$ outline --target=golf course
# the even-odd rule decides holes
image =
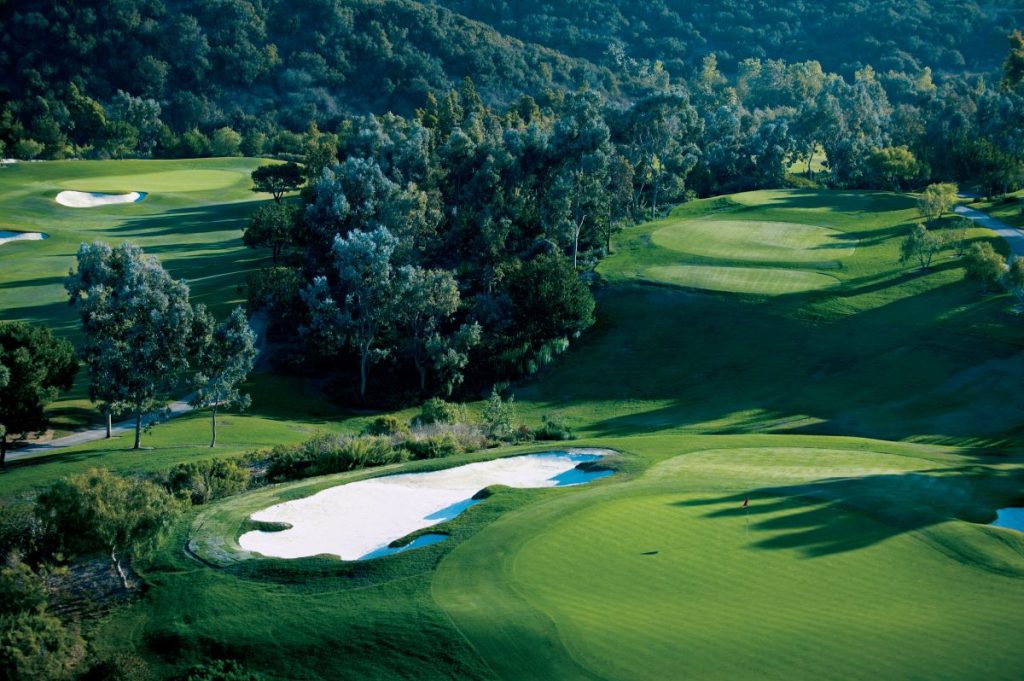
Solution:
[[[981,293],[952,252],[941,253],[927,272],[899,262],[900,241],[917,218],[915,196],[900,193],[793,189],[750,192],[687,202],[661,219],[624,230],[597,269],[597,323],[552,365],[511,386],[524,423],[555,413],[573,428],[572,443],[519,445],[276,484],[195,508],[184,515],[160,549],[133,567],[148,586],[130,603],[87,625],[99,653],[133,649],[167,677],[206,657],[241,660],[270,679],[737,679],[1019,679],[1024,677],[1024,533],[989,526],[999,509],[1024,502],[1024,453],[1019,446],[1024,336],[1007,293]],[[80,332],[62,285],[82,241],[135,242],[190,286],[193,298],[221,314],[243,302],[246,274],[270,259],[269,251],[242,246],[245,219],[270,197],[252,192],[249,176],[259,160],[209,159],[200,161],[24,162],[0,168],[0,230],[45,233],[47,239],[0,244],[0,321],[31,320],[77,342]],[[283,560],[241,548],[240,537],[262,527],[253,514],[345,485],[393,473],[423,473],[523,454],[566,451],[566,445],[611,451],[602,463],[613,473],[570,488],[502,486],[429,528],[445,540],[370,560],[343,560],[329,554]],[[158,473],[182,462],[238,457],[259,448],[301,442],[317,432],[359,433],[377,413],[345,411],[324,397],[314,380],[257,370],[246,384],[252,408],[224,415],[217,449],[207,448],[208,413],[188,413],[156,426],[138,451],[125,436],[18,458],[0,472],[2,497],[18,498],[64,476],[100,466],[124,474]],[[98,425],[82,374],[74,391],[50,407],[57,435]],[[124,203],[75,208],[54,201],[59,191],[145,195]],[[1007,253],[1006,244],[986,228],[971,228],[967,238]]]

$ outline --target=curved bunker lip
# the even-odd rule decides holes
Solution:
[[[124,194],[113,194],[94,192],[68,191],[62,191],[54,198],[57,203],[64,206],[74,208],[89,208],[102,206],[140,202],[147,197],[148,193],[135,191]]]
[[[275,532],[249,531],[237,539],[241,549],[269,557],[290,559],[330,554],[345,560],[368,560],[440,542],[448,537],[443,534],[423,534],[405,546],[394,546],[398,541],[421,530],[451,520],[481,500],[480,490],[499,485],[516,488],[564,487],[582,485],[613,474],[613,470],[592,468],[589,464],[614,452],[590,450],[571,450],[508,457],[421,473],[408,473],[377,477],[332,487],[305,498],[278,504],[252,514],[251,521],[289,524],[289,529]]]
[[[1024,533],[1024,507],[1006,507],[1008,508],[997,509],[997,519],[989,525],[1013,530]]]
[[[15,241],[37,241],[47,239],[48,235],[44,233],[34,232],[20,232],[0,230],[0,246]]]

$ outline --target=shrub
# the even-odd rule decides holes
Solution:
[[[245,669],[241,664],[232,660],[212,660],[193,666],[183,675],[178,677],[178,681],[263,681],[264,676]]]
[[[431,398],[422,405],[420,414],[416,419],[416,423],[423,425],[428,425],[437,423],[446,424],[451,424],[466,420],[464,410],[461,406],[447,402],[439,398]]]
[[[16,158],[24,160],[32,160],[39,156],[44,150],[44,145],[36,140],[30,139],[22,139],[15,143],[14,148],[14,154]]]
[[[432,438],[448,439],[458,443],[459,449],[463,452],[477,451],[486,447],[488,443],[488,438],[480,426],[466,423],[457,423],[453,424],[433,424],[425,426],[418,425],[413,428],[403,444],[408,449],[409,442],[416,442]]]
[[[1006,271],[1006,260],[994,250],[991,244],[987,243],[974,243],[967,251],[965,261],[966,274],[969,279],[979,280],[982,290],[987,292],[992,288],[996,287]]]
[[[217,499],[239,493],[248,488],[250,481],[250,471],[235,461],[223,460],[213,460],[200,462],[178,464],[169,471],[165,484],[168,490],[174,495],[188,497],[193,505],[199,505]]]
[[[415,459],[433,459],[446,457],[462,453],[466,451],[458,440],[452,434],[447,434],[430,436],[422,439],[409,439],[402,444]]]
[[[364,430],[364,434],[378,436],[393,436],[405,434],[409,432],[409,426],[404,422],[392,415],[376,417]]]
[[[386,465],[406,460],[405,452],[393,446],[390,438],[381,436],[365,436],[343,440],[335,438],[335,444],[321,449],[317,455],[313,468],[314,476]]]
[[[332,434],[319,434],[299,445],[275,447],[266,454],[266,478],[272,482],[276,482],[379,466],[405,461],[407,457],[405,449],[395,447],[389,437],[379,436],[345,437]]]
[[[491,437],[498,439],[511,439],[515,433],[516,411],[514,401],[514,396],[504,401],[496,389],[494,388],[483,409],[482,415],[486,432]]]
[[[535,439],[546,441],[555,441],[570,440],[574,437],[573,433],[564,418],[556,415],[557,416],[545,416],[541,428],[537,429],[534,434]]]

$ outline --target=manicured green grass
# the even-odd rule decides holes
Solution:
[[[674,437],[632,437],[621,444],[657,463],[636,480],[587,489],[510,513],[459,546],[442,563],[433,584],[434,597],[500,678],[899,679],[1016,679],[1024,672],[1018,637],[1024,622],[1024,536],[970,523],[992,520],[991,508],[1020,492],[1021,465],[992,465],[935,449],[854,440],[799,437]]]
[[[838,231],[816,226],[796,223],[718,219],[712,218],[697,220],[678,220],[652,233],[653,242],[659,246],[684,253],[716,259],[755,262],[765,262],[822,268],[836,268],[842,265],[836,261],[854,255],[857,240]]]
[[[645,273],[653,280],[684,287],[726,292],[771,295],[798,293],[829,287],[837,283],[835,279],[824,274],[793,269],[698,265],[669,265],[648,268]]]

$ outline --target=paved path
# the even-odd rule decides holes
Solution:
[[[6,462],[13,462],[40,454],[107,438],[105,426],[75,433],[49,442],[26,446],[7,453]],[[189,401],[194,397],[194,393],[168,405],[169,412],[165,414],[155,413],[144,416],[142,421],[144,426],[166,418],[172,418],[192,411]],[[263,315],[254,315],[250,320],[250,325],[257,337],[256,346],[261,354],[265,344],[267,321]],[[111,435],[115,437],[127,434],[134,434],[135,422],[133,418],[114,424]]]
[[[978,224],[995,232],[1004,238],[1009,244],[1012,254],[1018,257],[1024,257],[1024,232],[1007,224],[980,211],[962,205],[955,208],[957,214],[967,218]]]

